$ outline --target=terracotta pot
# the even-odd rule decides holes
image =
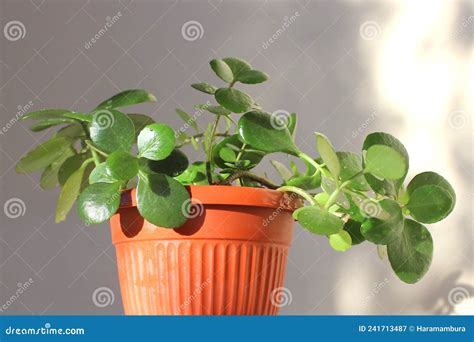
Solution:
[[[118,271],[125,314],[132,315],[270,315],[277,314],[281,295],[278,288],[283,286],[288,249],[291,243],[294,222],[290,213],[300,204],[299,199],[277,191],[264,189],[232,186],[189,186],[192,202],[191,217],[182,227],[175,229],[160,228],[143,219],[136,208],[135,189],[124,193],[120,209],[111,219],[112,241],[116,249]]]

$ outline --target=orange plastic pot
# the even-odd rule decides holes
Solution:
[[[112,241],[116,249],[118,271],[125,314],[132,315],[272,315],[278,312],[277,290],[283,286],[288,249],[291,243],[294,223],[291,213],[300,203],[299,199],[277,191],[264,189],[232,186],[189,186],[192,202],[190,218],[182,227],[175,229],[160,228],[142,219],[136,207],[135,190],[124,192],[119,210],[111,219]]]

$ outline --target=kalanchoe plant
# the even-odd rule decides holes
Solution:
[[[377,132],[369,134],[364,141],[361,155],[344,151],[336,151],[327,137],[320,133],[315,133],[315,143],[319,156],[315,158],[300,150],[294,140],[297,118],[294,113],[286,117],[267,113],[246,93],[235,88],[239,83],[250,84],[262,83],[268,79],[268,75],[237,58],[212,59],[209,66],[226,85],[220,88],[206,83],[191,84],[194,89],[210,95],[212,100],[195,108],[215,115],[213,120],[203,132],[192,117],[180,108],[175,111],[195,131],[192,136],[181,130],[175,131],[166,124],[156,123],[151,117],[141,114],[125,114],[117,109],[157,99],[145,90],[126,90],[103,102],[90,113],[81,113],[63,109],[48,109],[27,114],[22,118],[34,120],[32,131],[40,131],[55,126],[62,126],[51,138],[34,149],[19,161],[16,170],[21,173],[42,171],[40,184],[43,189],[50,189],[60,185],[61,189],[56,211],[56,222],[63,221],[77,199],[79,217],[88,224],[104,222],[116,212],[120,204],[121,190],[136,186],[136,199],[139,212],[146,220],[160,227],[173,228],[181,226],[188,219],[189,197],[185,185],[218,184],[258,187],[263,186],[281,191],[296,193],[305,200],[305,205],[294,212],[294,217],[305,228],[315,234],[326,236],[331,247],[338,251],[345,251],[353,246],[367,241],[376,245],[380,252],[387,253],[391,266],[400,279],[408,283],[418,282],[427,271],[432,260],[433,242],[429,232],[423,223],[433,223],[444,219],[453,209],[455,202],[455,191],[444,178],[433,172],[422,172],[404,186],[409,164],[408,154],[401,142],[388,133]],[[282,177],[282,184],[277,184],[251,171],[266,155],[279,152],[304,162],[305,172],[300,172],[292,160],[290,170],[277,160],[270,161]],[[179,148],[188,144],[204,150],[207,159],[189,165],[187,157]]]

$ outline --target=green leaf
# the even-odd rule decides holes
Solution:
[[[390,180],[396,180],[404,177],[407,171],[407,167],[404,156],[394,149],[385,145],[373,145],[368,148],[365,157],[365,171],[370,173],[378,178]]]
[[[310,176],[305,175],[299,176],[294,176],[289,179],[285,182],[286,185],[298,187],[304,190],[311,190],[319,188],[321,185],[321,175],[322,174],[318,173]]]
[[[256,84],[264,82],[269,79],[269,75],[264,72],[257,70],[249,70],[247,71],[241,72],[236,79],[242,83],[249,84]]]
[[[142,157],[153,160],[162,160],[169,156],[174,149],[175,145],[175,138],[173,129],[169,126],[165,124],[154,123],[145,127],[140,133],[137,140],[137,144],[139,153],[139,157]]]
[[[120,199],[121,195],[120,190],[120,183],[116,182],[117,183],[95,183],[88,186],[81,194],[78,199],[77,207],[80,218],[87,224],[95,224],[103,222],[107,220],[116,212],[120,205]]]
[[[253,99],[245,93],[235,89],[231,88],[219,88],[215,93],[215,99],[219,104],[232,112],[237,113],[242,113],[247,111],[251,109],[254,103]]]
[[[74,155],[75,151],[71,148],[65,150],[63,154],[56,160],[49,165],[43,172],[41,176],[40,183],[41,188],[45,190],[51,189],[57,186],[59,182],[58,177],[58,173],[62,165],[70,156]]]
[[[67,215],[71,209],[79,194],[82,183],[84,173],[89,163],[85,161],[82,166],[73,173],[71,175],[64,184],[61,190],[58,200],[56,211],[55,219],[56,223],[64,221]],[[92,162],[91,158],[88,162]]]
[[[54,126],[72,123],[76,122],[75,121],[75,120],[67,118],[56,118],[52,119],[47,119],[41,120],[31,126],[30,125],[30,130],[34,132],[39,132]]]
[[[339,177],[340,171],[340,165],[338,157],[333,147],[328,138],[324,135],[320,133],[316,133],[316,141],[317,149],[323,161],[326,165],[329,170],[335,178]]]
[[[400,206],[396,201],[389,199],[385,199],[377,203],[380,205],[380,210],[384,210],[389,215],[387,219],[383,220],[376,217],[370,217],[361,225],[361,233],[367,240],[380,245],[385,245],[393,241],[399,237],[403,228],[403,215]]]
[[[195,162],[190,165],[184,172],[175,178],[176,179],[183,184],[190,185],[208,185],[208,182],[206,174],[206,167],[204,162]]]
[[[160,227],[169,228],[176,228],[182,225],[187,219],[189,215],[188,210],[190,209],[184,204],[190,200],[189,194],[182,184],[168,176],[161,174],[146,174],[140,173],[137,191],[137,206],[140,213],[146,220]]]
[[[39,145],[35,148],[27,153],[24,157],[20,159],[16,166],[16,172],[21,173],[28,173],[40,170],[45,168],[59,158],[66,150],[70,148],[71,141],[70,138],[64,137],[54,137]]]
[[[288,121],[287,126],[289,131],[292,136],[294,136],[296,131],[297,125],[297,117],[296,113],[291,113],[289,117],[288,116]]]
[[[247,62],[243,60],[237,58],[227,57],[229,58],[224,58],[223,61],[229,66],[232,71],[234,78],[236,79],[243,73],[252,69],[251,65]]]
[[[343,252],[346,251],[352,247],[352,240],[350,234],[344,230],[342,230],[338,232],[339,233],[329,235],[329,241],[330,245],[334,250]]]
[[[313,233],[323,235],[329,235],[338,233],[343,227],[343,221],[334,215],[321,208],[317,206],[307,206],[297,209],[293,214],[294,218],[305,228]]]
[[[172,153],[166,158],[162,160],[158,161],[151,160],[144,158],[140,158],[139,161],[140,170],[146,173],[160,173],[165,174],[172,177],[176,177],[185,171],[188,167],[189,163],[188,159],[184,153],[177,149],[174,149]]]
[[[107,173],[111,175],[114,178],[120,181],[127,181],[131,179],[137,175],[138,171],[138,162],[136,158],[129,153],[120,150],[112,153],[107,157],[106,163],[106,167]]]
[[[259,150],[270,153],[275,152],[281,152],[296,155],[299,151],[293,141],[290,133],[286,127],[283,127],[274,125],[272,116],[267,113],[253,111],[244,114],[240,119],[238,125],[238,131],[241,138],[244,142]]]
[[[90,184],[99,183],[114,183],[118,181],[118,180],[111,176],[108,170],[107,169],[106,162],[103,162],[96,166],[92,171],[89,176],[89,182]]]
[[[406,172],[408,172],[409,158],[406,150],[401,142],[390,134],[381,132],[376,132],[368,135],[365,140],[363,146],[363,151],[367,151],[372,145],[384,145],[390,147],[398,152],[403,156],[404,162],[406,166]],[[364,175],[367,181],[373,190],[377,193],[383,195],[390,195],[394,196],[397,194],[398,190],[403,183],[405,176],[397,180],[382,180],[378,179],[369,173],[365,173]]]
[[[336,152],[340,163],[341,168],[340,173],[340,178],[342,182],[349,181],[348,187],[355,190],[363,191],[367,191],[370,189],[368,184],[365,179],[362,172],[362,158],[358,155],[354,153],[350,152]],[[356,177],[354,177],[358,174],[361,174]]]
[[[322,175],[321,178],[321,186],[325,192],[331,195],[336,191],[339,191],[338,192],[335,199],[335,203],[347,209],[350,205],[345,193],[338,190],[338,186],[337,184],[332,178]]]
[[[192,127],[197,131],[195,132],[199,132],[199,129],[195,119],[191,118],[189,114],[180,109],[176,109],[176,112],[179,117],[187,124]]]
[[[53,119],[62,118],[64,113],[73,113],[72,111],[65,109],[44,109],[38,111],[30,112],[26,114],[21,117],[21,120],[33,119],[36,120]]]
[[[231,149],[227,147],[224,147],[219,150],[219,157],[226,162],[232,163],[236,161],[236,153]]]
[[[398,238],[387,245],[387,250],[390,263],[397,276],[403,281],[410,284],[418,282],[428,270],[432,261],[433,251],[433,243],[432,238],[428,230],[424,226],[413,220],[405,220],[402,232]]]
[[[81,125],[77,124],[73,124],[62,128],[58,131],[55,134],[56,137],[60,137],[59,136],[72,138],[85,137],[85,134],[84,129]]]
[[[106,100],[97,106],[95,110],[102,109],[110,109],[123,107],[137,104],[147,102],[156,102],[157,100],[155,96],[145,90],[141,89],[133,89],[129,90],[126,90],[119,93]]]
[[[111,153],[118,150],[129,152],[135,139],[135,129],[132,120],[126,115],[118,111],[111,109],[110,110],[102,109],[93,113],[93,119],[90,125],[90,135],[92,140],[98,148],[107,153]]]
[[[223,139],[217,144],[213,147],[213,162],[221,168],[226,168],[225,161],[221,158],[220,154],[220,150],[224,148],[229,148],[235,151],[240,152],[244,144],[239,140],[238,135],[232,135]],[[249,160],[250,162],[249,167],[252,167],[258,164],[262,160],[263,156],[261,153],[243,150],[240,159],[243,160]],[[250,145],[245,147],[251,147]]]
[[[191,84],[191,87],[199,91],[209,94],[214,95],[214,94],[217,89],[217,87],[215,87],[209,84],[205,83],[194,83],[196,84]]]
[[[83,122],[91,123],[92,121],[92,116],[91,114],[87,114],[76,112],[71,112],[69,113],[64,113],[63,115],[64,117],[74,119],[78,121]]]
[[[76,154],[72,156],[69,157],[61,166],[58,173],[58,182],[59,180],[60,185],[64,185],[67,180],[73,173],[81,167],[84,161],[91,157],[92,156],[88,153],[83,153],[79,154]]]
[[[206,106],[206,110],[214,114],[218,115],[222,115],[226,116],[231,114],[231,112],[225,108],[221,106]]]
[[[349,219],[344,225],[344,231],[345,231],[350,234],[352,245],[357,245],[365,241],[366,240],[364,236],[362,235],[361,230],[361,223],[351,219]]]
[[[215,59],[211,60],[210,65],[212,69],[216,74],[216,75],[224,81],[228,83],[230,83],[234,80],[234,76],[232,71],[228,64],[223,61],[223,60],[218,59]]]
[[[276,160],[271,160],[270,162],[271,164],[279,174],[285,182],[286,181],[290,179],[293,176],[291,171],[287,169],[285,165],[280,162]]]
[[[423,172],[414,177],[407,187],[407,194],[409,197],[407,207],[410,211],[411,216],[418,221],[424,223],[432,223],[440,221],[449,215],[455,207],[456,197],[454,190],[447,180],[441,176],[433,172]]]
[[[139,132],[145,127],[148,125],[155,123],[154,119],[146,115],[142,114],[127,114],[130,119],[132,120],[135,130],[135,137],[138,137]]]

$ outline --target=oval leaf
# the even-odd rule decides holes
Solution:
[[[432,238],[428,230],[424,226],[413,220],[405,220],[403,230],[399,237],[387,245],[388,258],[393,269],[397,276],[403,281],[410,284],[418,282],[428,270],[432,261],[433,251],[433,243]]]
[[[216,74],[216,75],[224,81],[228,83],[230,83],[234,80],[234,76],[232,71],[228,64],[223,61],[223,60],[218,59],[215,59],[211,60],[210,65],[212,69]]]
[[[215,93],[215,99],[219,104],[232,112],[237,113],[242,113],[247,111],[251,109],[254,103],[253,99],[245,93],[235,89],[231,88],[219,88]]]
[[[30,112],[26,114],[21,117],[21,120],[33,119],[34,120],[55,119],[60,118],[66,113],[73,113],[72,111],[65,109],[44,109],[38,111]]]
[[[344,230],[341,230],[341,231],[335,234],[331,234],[329,237],[329,241],[330,245],[334,250],[343,252],[349,250],[352,246],[352,240],[350,234]]]
[[[58,180],[61,185],[64,185],[67,180],[74,172],[80,168],[85,160],[91,157],[92,156],[88,153],[83,153],[79,154],[76,154],[68,158],[61,166],[58,173]]]
[[[348,181],[350,179],[350,183],[349,187],[353,189],[361,191],[365,191],[369,190],[369,186],[364,177],[362,173],[362,158],[358,155],[354,153],[350,152],[336,152],[340,163],[341,168],[340,173],[340,178],[342,182]],[[360,176],[354,177],[356,175],[360,173]]]
[[[361,231],[361,223],[351,219],[349,219],[345,224],[343,229],[348,233],[349,233],[351,237],[352,245],[357,245],[365,241],[366,240],[362,234]]]
[[[335,178],[339,177],[340,171],[340,165],[338,157],[333,147],[328,138],[324,135],[320,133],[316,133],[316,141],[317,149],[323,161],[326,165],[329,170]]]
[[[118,182],[116,181],[118,180],[111,176],[107,169],[106,163],[104,162],[95,167],[92,171],[89,176],[89,182],[90,184],[99,183],[113,183]]]
[[[182,184],[170,177],[162,174],[148,174],[140,173],[137,191],[137,206],[140,213],[146,220],[160,227],[169,228],[176,228],[184,224],[188,217],[187,206],[182,204],[190,200],[189,194]]]
[[[205,83],[198,83],[194,84],[191,84],[191,87],[202,92],[213,95],[217,89],[217,87],[215,87],[209,84]]]
[[[142,114],[127,114],[130,119],[132,120],[135,130],[135,137],[138,137],[139,132],[145,127],[148,125],[155,123],[154,119],[146,115]]]
[[[362,225],[361,230],[362,234],[367,240],[380,245],[385,245],[399,237],[403,228],[403,215],[400,206],[396,201],[389,199],[385,199],[379,202],[365,202],[367,206],[372,205],[379,205],[380,207],[375,207],[371,213],[374,216],[376,216],[377,212],[382,210],[388,214],[388,218],[383,220],[376,217],[369,217]],[[368,208],[361,208],[367,212],[369,212]],[[362,205],[364,205],[364,201]]]
[[[270,153],[275,152],[282,152],[295,155],[299,152],[293,141],[290,133],[286,127],[278,126],[274,124],[272,116],[267,113],[252,111],[243,115],[239,121],[238,126],[238,131],[241,138],[244,142],[259,150]]]
[[[235,79],[239,77],[241,73],[243,73],[252,69],[251,65],[247,62],[241,59],[229,57],[228,58],[224,58],[223,60],[230,68],[231,69]]]
[[[155,96],[145,90],[141,89],[132,89],[123,91],[106,100],[97,106],[95,110],[102,109],[110,109],[123,107],[137,104],[147,102],[156,102],[157,100]]]
[[[370,173],[378,178],[389,180],[395,180],[403,178],[407,171],[407,166],[405,163],[405,157],[397,151],[389,146],[381,145],[373,145],[368,148],[365,157],[365,171]]]
[[[440,221],[450,214],[454,208],[456,197],[454,190],[447,180],[441,176],[433,172],[424,172],[414,177],[407,187],[407,194],[409,198],[407,207],[410,211],[411,216],[420,222],[427,223],[432,223]]]
[[[90,135],[92,140],[98,148],[107,153],[111,153],[118,150],[129,152],[134,141],[135,137],[135,129],[132,120],[126,115],[118,111],[111,109],[107,110],[103,109],[95,112],[94,111],[92,123],[90,125]]]
[[[77,207],[80,218],[87,224],[95,224],[103,222],[107,220],[116,212],[120,205],[120,199],[121,195],[120,190],[120,185],[117,181],[116,183],[98,183],[92,184],[85,188],[79,197]]]
[[[43,143],[27,153],[24,157],[20,159],[16,166],[16,172],[21,173],[28,173],[36,171],[43,169],[47,167],[61,156],[66,150],[70,148],[71,141],[68,137],[64,137],[54,137]]]
[[[175,137],[173,129],[169,125],[156,123],[147,126],[140,132],[137,141],[139,153],[139,157],[142,157],[153,160],[162,160],[169,156],[174,149],[175,145]]]
[[[237,80],[241,82],[241,83],[250,84],[256,84],[264,82],[269,79],[269,75],[264,72],[257,70],[250,70],[242,72],[238,75]]]
[[[106,172],[114,178],[121,181],[127,181],[131,179],[137,175],[138,171],[138,162],[136,158],[131,155],[127,152],[121,151],[115,151],[107,157],[106,164]]]
[[[140,170],[146,173],[160,173],[165,174],[172,177],[175,177],[183,173],[188,167],[189,162],[188,159],[184,153],[177,149],[175,149],[168,157],[162,160],[158,161],[151,160],[144,158],[140,158],[139,161]]]
[[[343,227],[343,221],[337,217],[323,209],[319,207],[315,206],[306,206],[308,207],[303,207],[296,210],[293,215],[303,227],[307,229],[313,233],[323,235],[329,235],[338,233]]]

